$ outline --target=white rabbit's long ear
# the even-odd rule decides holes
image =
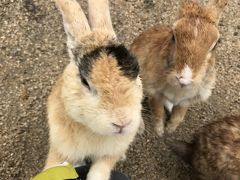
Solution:
[[[217,25],[221,16],[221,14],[223,10],[228,3],[229,0],[209,0],[206,7],[209,12],[210,13],[212,18]]]
[[[80,43],[82,38],[90,33],[91,33],[90,27],[88,23],[87,19],[81,8],[81,7],[76,0],[55,0],[56,4],[60,10],[62,14],[64,23],[64,27],[67,35],[68,41],[68,46],[70,49],[76,46],[79,41]]]
[[[108,0],[88,0],[89,12],[89,20],[92,31],[97,31],[105,33],[111,38],[112,38],[116,39],[116,35],[113,28],[111,19],[110,15],[109,4]]]

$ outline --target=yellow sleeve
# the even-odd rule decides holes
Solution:
[[[69,164],[65,166],[58,166],[47,169],[44,171],[35,176],[32,180],[60,180],[71,179],[75,179],[79,177],[74,168],[72,165]]]

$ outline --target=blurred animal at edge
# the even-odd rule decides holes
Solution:
[[[228,116],[230,117],[225,117],[209,124],[208,124],[201,128],[200,132],[195,133],[194,137],[192,142],[188,143],[181,141],[172,140],[171,142],[165,142],[170,148],[174,152],[179,156],[186,162],[193,166],[194,174],[194,179],[211,180],[240,180],[240,116]]]

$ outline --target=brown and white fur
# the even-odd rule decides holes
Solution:
[[[172,114],[166,128],[167,132],[173,132],[183,120],[188,107],[195,102],[200,102],[208,99],[215,84],[215,65],[214,48],[220,36],[217,27],[220,15],[228,0],[210,0],[205,7],[196,2],[190,1],[184,1],[180,9],[179,15],[176,21],[172,26],[160,25],[152,27],[141,34],[136,38],[131,46],[131,50],[137,57],[139,61],[141,75],[144,90],[149,97],[151,107],[156,121],[156,130],[159,135],[164,134],[164,128],[165,114],[164,107],[165,105]]]
[[[118,160],[124,156],[131,142],[133,141],[142,120],[141,115],[142,85],[139,76],[139,69],[137,59],[122,45],[118,44],[111,22],[108,4],[108,0],[88,0],[89,12],[89,24],[80,6],[76,0],[54,0],[62,13],[64,25],[68,40],[68,48],[71,59],[70,63],[65,69],[63,73],[57,81],[48,99],[48,114],[50,133],[50,148],[45,167],[45,169],[65,161],[75,164],[81,162],[86,158],[91,158],[93,162],[89,172],[87,176],[87,180],[108,180],[112,169]]]
[[[193,166],[195,179],[210,180],[240,180],[240,116],[231,116],[220,119],[217,121],[206,125],[202,128],[200,132],[196,133],[192,142],[188,143],[181,141],[173,141],[167,143],[176,154],[183,158],[187,162]]]

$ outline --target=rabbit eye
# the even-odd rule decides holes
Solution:
[[[218,44],[219,40],[218,40],[214,42],[210,48],[209,51],[214,51],[216,48]]]
[[[176,43],[176,33],[177,32],[173,31],[171,41],[173,42],[171,43]]]
[[[175,43],[175,35],[173,33],[172,38],[172,42]]]
[[[216,42],[210,51],[214,51],[216,48],[218,44],[218,42]]]
[[[166,58],[166,67],[168,67],[168,68],[172,67],[173,63],[173,58],[172,54],[169,54]]]
[[[86,79],[86,77],[85,79],[82,75],[80,76],[82,84],[87,88],[90,90],[90,87]]]

